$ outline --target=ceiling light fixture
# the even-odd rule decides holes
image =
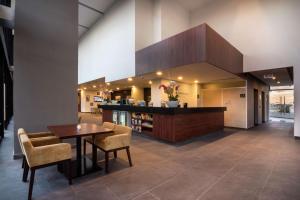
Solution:
[[[276,80],[276,77],[274,76],[271,78],[274,80]]]
[[[118,87],[115,89],[120,90],[120,88]]]
[[[181,80],[184,78],[181,76],[180,76],[176,79]]]
[[[194,83],[198,83],[200,81],[196,80],[195,79]]]
[[[162,74],[162,73],[163,72],[159,71],[155,73],[159,76],[163,75]]]
[[[152,83],[151,79],[148,83],[151,85]]]
[[[276,77],[272,74],[266,74],[262,77],[264,77],[264,79],[273,79],[273,77]]]
[[[132,81],[133,80],[130,76],[130,78],[128,78],[128,81]]]
[[[277,80],[277,84],[280,84],[282,82],[278,81]]]
[[[93,88],[96,88],[96,85],[93,85]]]
[[[88,88],[85,87],[82,89],[86,90]]]

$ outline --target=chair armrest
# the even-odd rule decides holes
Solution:
[[[71,145],[67,143],[59,143],[61,144],[56,144],[48,145],[44,146],[34,147],[30,154],[27,158],[29,166],[32,167],[39,166],[69,159],[73,158],[72,157],[71,148]]]
[[[27,134],[29,138],[36,138],[41,137],[54,136],[53,133],[49,132],[37,132],[35,133],[29,133]]]
[[[117,134],[119,135],[114,135],[106,137],[102,140],[100,141],[96,141],[96,144],[105,150],[111,150],[128,146],[130,145],[131,135],[129,134]]]
[[[32,145],[35,147],[48,145],[57,144],[61,142],[59,138],[55,136],[44,136],[46,137],[42,137],[30,138]]]

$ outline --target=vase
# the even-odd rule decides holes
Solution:
[[[167,104],[169,108],[171,108],[178,107],[179,103],[178,101],[168,101]]]

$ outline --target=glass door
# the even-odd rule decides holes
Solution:
[[[275,118],[281,118],[290,119],[294,119],[294,91],[293,89],[285,88],[281,88],[273,91],[271,87],[270,96],[270,117]]]

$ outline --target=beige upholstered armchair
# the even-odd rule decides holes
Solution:
[[[18,129],[18,136],[19,142],[22,148],[22,146],[20,140],[19,134],[27,134],[28,137],[31,141],[33,146],[37,147],[38,146],[42,146],[47,145],[60,143],[60,139],[54,135],[50,132],[45,132],[27,133],[23,128],[19,128],[21,129]],[[23,150],[22,151],[23,155],[22,168],[24,168],[24,166],[26,159]],[[27,180],[22,180],[25,181]]]
[[[65,162],[67,162],[69,167],[69,184],[72,184],[71,173],[71,156],[72,158],[71,149],[71,145],[67,143],[52,144],[43,146],[34,146],[31,140],[28,136],[24,131],[24,129],[19,129],[18,134],[22,151],[25,156],[26,160],[24,167],[23,181],[26,181],[29,169],[31,172],[29,188],[28,199],[31,199],[35,173],[35,170],[41,168]]]
[[[105,135],[100,135],[95,138],[95,142],[94,140],[93,142],[91,138],[87,138],[85,142],[88,142],[105,152],[105,169],[106,173],[108,173],[109,155],[110,152],[114,152],[114,157],[117,158],[117,151],[120,150],[126,149],[127,154],[130,166],[132,166],[132,164],[130,152],[130,144],[131,140],[132,130],[130,127],[120,125],[116,125],[112,123],[106,122],[104,122],[103,125],[106,128],[112,129],[115,132]]]

